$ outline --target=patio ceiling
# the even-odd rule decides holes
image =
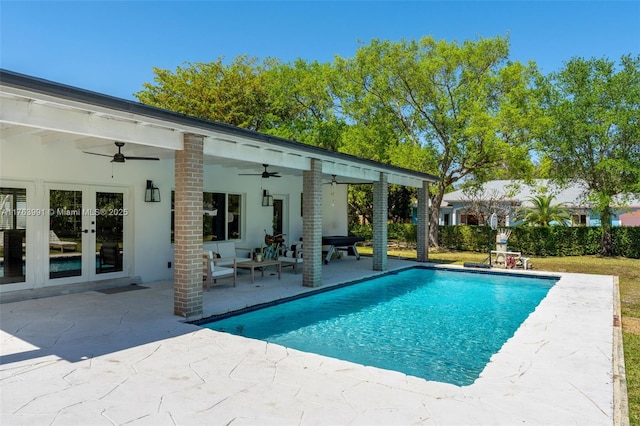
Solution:
[[[223,124],[199,119],[149,106],[2,70],[0,81],[0,127],[4,139],[9,140],[26,135],[37,135],[43,144],[73,144],[74,149],[106,154],[116,153],[115,141],[125,142],[125,154],[137,156],[156,156],[162,159],[173,159],[175,150],[182,149],[183,136],[190,133],[204,136],[205,164],[222,166],[249,172],[261,172],[263,162],[284,176],[301,176],[304,170],[309,170],[311,159],[322,160],[323,178],[328,180],[335,174],[341,182],[358,183],[369,183],[379,179],[380,173],[387,173],[389,183],[421,188],[424,181],[435,182],[437,177],[311,146]]]

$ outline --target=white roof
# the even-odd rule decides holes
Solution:
[[[445,194],[442,200],[449,204],[468,201],[472,199],[493,200],[500,200],[518,202],[524,205],[532,205],[527,200],[532,197],[543,195],[554,195],[554,204],[563,204],[569,207],[585,207],[589,205],[586,199],[588,194],[586,185],[582,180],[561,187],[546,179],[536,179],[530,185],[521,180],[497,180],[489,181],[483,184],[481,192],[475,195],[462,189]],[[616,197],[619,205],[640,207],[640,197],[636,195],[627,197]]]

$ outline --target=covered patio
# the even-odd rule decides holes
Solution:
[[[189,116],[0,69],[0,150],[0,189],[20,200],[21,211],[36,212],[22,222],[15,220],[11,226],[23,233],[24,255],[15,251],[17,277],[0,277],[0,294],[119,279],[136,279],[144,283],[172,279],[174,284],[174,314],[193,321],[204,316],[202,289],[202,252],[217,241],[232,241],[249,248],[259,247],[265,236],[280,228],[290,242],[304,239],[304,266],[299,277],[301,287],[323,286],[323,236],[347,236],[347,191],[339,183],[373,185],[373,271],[387,271],[387,247],[388,185],[395,184],[416,188],[419,208],[417,244],[419,261],[428,261],[428,186],[439,179],[432,175]],[[47,238],[51,230],[64,231],[67,241],[75,241],[77,265],[62,273],[53,272],[53,258]],[[116,243],[119,259],[115,267],[96,270],[95,257],[104,242]],[[283,214],[277,218],[268,210],[276,198]],[[102,211],[116,211],[122,214],[107,223]],[[216,216],[213,230],[204,228],[206,216]],[[210,198],[205,212],[205,195]]]

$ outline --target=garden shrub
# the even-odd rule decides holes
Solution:
[[[615,255],[630,258],[640,259],[640,227],[617,227],[612,229],[612,238]]]
[[[362,237],[370,241],[373,237],[372,226],[368,224],[357,224],[349,226],[349,233],[355,236]]]
[[[524,226],[510,228],[512,232],[508,241],[509,250],[522,252],[523,254],[535,256],[578,256],[599,254],[602,229],[598,227],[535,227]],[[489,243],[488,230],[486,226],[451,225],[439,227],[439,245],[444,248],[463,251],[487,252]],[[640,227],[612,227],[613,255],[630,258],[640,259]],[[399,240],[414,244],[417,240],[417,224],[397,224],[389,224],[388,231],[388,240]],[[372,225],[354,225],[349,230],[355,235],[372,239]],[[491,231],[491,247],[495,247],[496,231]]]

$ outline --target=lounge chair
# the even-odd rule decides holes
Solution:
[[[69,241],[61,241],[54,231],[50,229],[49,238],[49,244],[51,249],[55,249],[59,248],[63,253],[65,248],[71,248],[74,252],[77,248],[78,243]]]
[[[207,247],[211,249],[214,253],[218,255],[217,264],[223,266],[229,266],[234,263],[231,259],[235,259],[236,263],[249,261],[252,260],[250,256],[251,252],[251,249],[245,248],[237,248],[234,241],[226,241],[224,242],[219,242]],[[245,251],[247,253],[240,253]]]
[[[233,276],[233,286],[236,287],[237,268],[237,264],[235,256],[231,259],[227,258],[217,258],[212,251],[204,251],[203,256],[203,277],[207,292],[211,285],[216,285],[219,278],[230,276]],[[225,267],[217,265],[219,261],[226,261],[230,259],[232,267]]]
[[[116,242],[104,242],[101,246],[99,252],[99,272],[109,272],[122,271],[122,258],[120,252],[119,244]]]
[[[303,260],[303,241],[298,241],[290,246],[290,249],[284,249],[281,255],[277,258],[282,264],[282,266],[292,266],[294,273],[297,273],[298,264],[302,264]]]

